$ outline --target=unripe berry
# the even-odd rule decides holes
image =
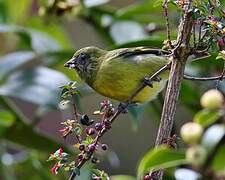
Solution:
[[[181,127],[180,134],[184,142],[188,144],[194,144],[198,143],[203,133],[203,129],[202,126],[197,123],[193,122],[190,122],[185,124]]]
[[[202,106],[203,107],[211,110],[221,108],[224,102],[224,98],[222,93],[219,91],[215,89],[212,89],[204,93],[202,97],[201,98],[200,102]]]
[[[203,165],[203,164],[205,161],[207,156],[207,152],[206,151],[203,147],[199,146],[195,146],[188,148],[188,150],[186,152],[186,157],[187,161],[193,165],[193,166],[198,167],[202,165]]]

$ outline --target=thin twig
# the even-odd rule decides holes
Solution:
[[[225,72],[225,64],[224,62],[223,70],[220,76],[220,77],[217,81],[216,86],[216,90],[218,88],[219,84],[219,82],[223,80]]]
[[[73,109],[74,119],[77,123],[78,121],[78,114],[75,100],[75,95],[72,95],[72,105]],[[79,135],[77,135],[75,136],[79,144],[80,142],[81,144],[81,139]]]
[[[163,5],[164,6],[162,6],[164,10],[164,14],[166,19],[167,35],[168,44],[170,49],[172,49],[173,45],[172,47],[170,32],[169,18],[168,15],[168,0],[164,0]]]
[[[225,77],[223,73],[222,79],[221,78],[221,76],[206,77],[195,77],[187,75],[184,75],[183,78],[187,80],[198,81],[209,81],[220,80],[224,79],[225,79]]]

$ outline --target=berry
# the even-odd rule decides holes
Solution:
[[[95,128],[97,131],[101,131],[102,129],[102,124],[101,123],[97,123],[95,124]]]
[[[80,123],[83,125],[89,126],[90,121],[88,116],[86,115],[82,115],[81,120],[80,118]]]
[[[94,144],[90,144],[92,145],[89,145],[89,149],[91,152],[95,151],[96,148]]]
[[[193,165],[193,166],[198,167],[202,165],[204,163],[207,156],[207,152],[206,151],[203,147],[199,146],[192,146],[194,147],[190,147],[186,152],[186,157],[187,161]]]
[[[92,128],[87,128],[86,131],[87,134],[90,135],[94,135],[95,134],[95,130]]]
[[[224,98],[222,93],[219,91],[215,89],[212,89],[204,93],[200,100],[202,107],[206,108],[211,110],[221,108],[224,102]]]
[[[101,146],[103,150],[107,150],[108,148],[109,147],[105,144],[102,144]]]
[[[144,178],[144,180],[151,180],[149,175],[145,175]]]
[[[85,145],[84,144],[80,144],[79,147],[80,152],[81,151],[85,150]]]
[[[193,122],[189,122],[189,123],[184,124],[181,128],[180,134],[184,142],[188,144],[194,144],[198,143],[203,133],[203,129],[202,126],[197,123]]]

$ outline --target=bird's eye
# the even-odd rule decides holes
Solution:
[[[82,65],[84,65],[86,63],[86,59],[89,57],[85,54],[83,53],[81,53],[78,58],[79,59],[79,63]]]
[[[82,53],[81,52],[80,57],[82,60],[86,59],[87,55],[86,57],[86,54]]]

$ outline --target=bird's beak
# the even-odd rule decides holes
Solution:
[[[64,67],[73,68],[75,67],[76,58],[72,58],[64,64]]]

